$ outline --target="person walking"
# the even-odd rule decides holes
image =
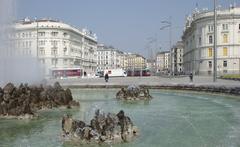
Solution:
[[[192,71],[189,76],[190,80],[190,82],[193,82],[193,76]]]
[[[108,82],[109,77],[107,72],[105,75],[105,82]]]

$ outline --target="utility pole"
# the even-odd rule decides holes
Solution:
[[[173,18],[169,17],[169,24],[170,22],[169,31],[169,39],[170,53],[170,60],[171,64],[170,62],[171,66],[170,64],[171,71],[170,69],[171,76],[174,76],[173,64],[173,60],[172,45],[172,19]]]
[[[217,80],[217,11],[216,6],[217,4],[217,0],[214,0],[214,54],[213,59],[214,57],[213,62],[214,66],[213,69],[214,67],[213,72],[213,82],[216,82]]]
[[[173,70],[172,67],[173,69],[172,60],[172,48],[171,50],[172,46],[172,18],[170,15],[169,20],[170,21],[163,21],[160,23],[167,24],[159,29],[162,30],[166,29],[164,28],[169,28],[169,42],[170,56],[170,69],[171,67],[170,71],[170,75],[173,76],[174,74]]]

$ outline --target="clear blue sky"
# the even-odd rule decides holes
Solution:
[[[149,38],[157,38],[157,42],[155,46],[163,48],[160,50],[168,50],[169,46],[169,34],[167,29],[160,32],[160,27],[163,26],[160,21],[167,20],[171,15],[173,24],[173,40],[174,42],[180,39],[182,33],[186,15],[191,13],[197,4],[199,8],[206,8],[213,9],[213,0],[18,0],[17,18],[20,19],[26,17],[34,18],[35,17],[39,18],[48,17],[61,20],[75,26],[82,27],[86,27],[97,34],[99,42],[116,47],[123,51],[137,53],[139,53],[147,57],[149,55],[146,48]],[[225,7],[234,2],[233,0],[219,0],[220,4]],[[235,0],[238,5],[240,4],[240,0]],[[153,51],[160,51],[159,49]]]

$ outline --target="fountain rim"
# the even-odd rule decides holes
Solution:
[[[205,85],[183,84],[179,84],[175,85],[138,85],[138,86],[150,89],[151,90],[158,90],[177,91],[186,92],[201,93],[213,95],[226,96],[230,97],[235,97],[240,96],[240,86],[234,87],[227,87],[220,85]],[[96,89],[115,89],[126,88],[129,86],[127,85],[62,85],[63,88],[78,89],[87,89],[91,90]]]

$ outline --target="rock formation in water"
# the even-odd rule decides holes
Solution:
[[[117,91],[116,97],[117,99],[126,100],[148,100],[152,99],[152,97],[149,93],[149,90],[147,88],[135,86],[128,86],[128,88],[122,88],[118,93]]]
[[[13,85],[15,84],[9,83],[2,89],[0,86],[0,116],[15,116],[34,115],[34,112],[41,109],[48,108],[50,109],[54,107],[65,106],[69,107],[74,106],[79,106],[79,102],[73,101],[72,95],[70,89],[68,89],[64,90],[57,81],[53,86],[49,86],[43,87],[42,85],[38,86],[28,86],[26,83],[25,85],[21,84],[18,88]]]
[[[85,122],[77,120],[71,119],[73,118],[68,115],[63,117],[62,121],[62,125],[63,137],[65,140],[72,141],[84,142],[93,143],[108,143],[112,144],[124,142],[128,142],[130,141],[139,134],[137,127],[133,125],[133,123],[129,117],[124,115],[124,111],[121,110],[118,114],[115,114],[109,113],[106,115],[98,110],[95,112],[95,116],[91,121],[89,126]]]

